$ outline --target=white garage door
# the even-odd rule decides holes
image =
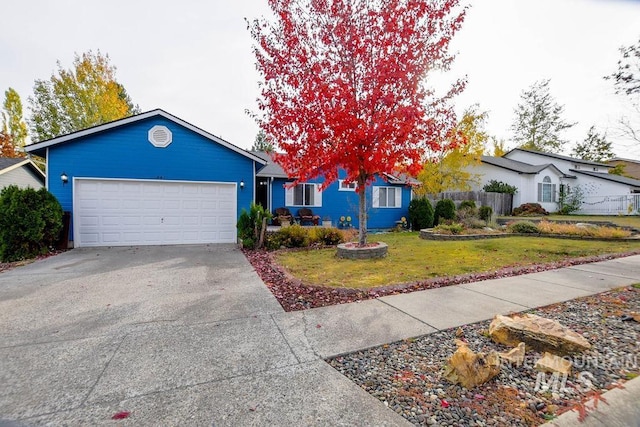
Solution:
[[[74,243],[75,247],[215,243],[236,243],[236,183],[211,183],[168,181],[78,179],[74,181]]]

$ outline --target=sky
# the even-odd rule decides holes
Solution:
[[[22,0],[5,2],[0,8],[3,18],[0,27],[0,91],[12,87],[20,93],[28,115],[27,101],[36,79],[48,79],[55,70],[57,60],[66,68],[71,67],[75,53],[97,50],[107,54],[117,69],[116,77],[143,111],[161,108],[240,147],[249,149],[259,129],[246,110],[255,111],[259,79],[245,18],[253,19],[269,13],[267,0],[186,0],[181,2],[162,0],[112,0],[105,2],[74,0]],[[614,142],[614,152],[620,157],[640,159],[640,146],[617,136],[616,123],[623,114],[629,114],[629,99],[614,94],[612,83],[602,78],[616,70],[620,47],[636,43],[640,38],[640,0],[467,0],[470,7],[464,24],[451,46],[457,57],[451,71],[430,80],[437,89],[444,83],[466,75],[468,86],[455,102],[458,113],[475,103],[490,113],[486,130],[492,135],[505,140],[507,147],[512,148],[510,128],[521,93],[539,79],[551,79],[551,93],[565,108],[565,120],[578,123],[563,135],[573,143],[583,140],[592,124]]]

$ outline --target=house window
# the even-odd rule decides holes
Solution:
[[[397,208],[401,207],[401,189],[396,187],[389,187],[373,186],[373,195],[372,200],[374,208]]]
[[[547,202],[556,202],[556,185],[552,184],[550,176],[545,176],[542,183],[538,183],[538,201],[543,203]]]
[[[356,182],[352,182],[348,183],[347,182],[346,180],[339,180],[339,191],[350,191],[354,192],[356,190],[357,184]]]
[[[286,188],[285,201],[286,206],[303,206],[318,207],[322,206],[322,195],[319,188],[320,188],[319,184],[302,183],[290,188]]]

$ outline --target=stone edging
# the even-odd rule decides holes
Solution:
[[[587,236],[559,235],[534,233],[516,233],[494,234],[457,235],[437,234],[427,229],[422,229],[420,233],[419,237],[426,240],[449,241],[479,240],[484,239],[493,239],[513,237],[536,237],[562,239],[573,240],[585,240],[610,242],[631,241],[639,240],[633,237],[629,238],[599,238]]]
[[[368,259],[381,258],[385,257],[388,251],[388,244],[381,242],[376,242],[377,246],[359,247],[347,246],[348,243],[337,245],[337,257],[345,259]]]

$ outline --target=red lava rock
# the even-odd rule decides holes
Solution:
[[[249,262],[279,302],[285,311],[294,311],[339,304],[348,303],[377,298],[388,295],[399,294],[454,285],[521,275],[589,263],[613,259],[640,254],[638,250],[625,253],[594,256],[570,259],[549,263],[517,267],[506,267],[501,270],[448,277],[440,277],[417,282],[393,285],[366,290],[345,288],[329,288],[320,286],[303,284],[290,278],[275,262],[270,252],[263,250],[250,250],[242,249]]]
[[[441,402],[441,406],[444,408],[448,408],[450,406],[449,402],[448,402],[444,399],[442,399]]]

